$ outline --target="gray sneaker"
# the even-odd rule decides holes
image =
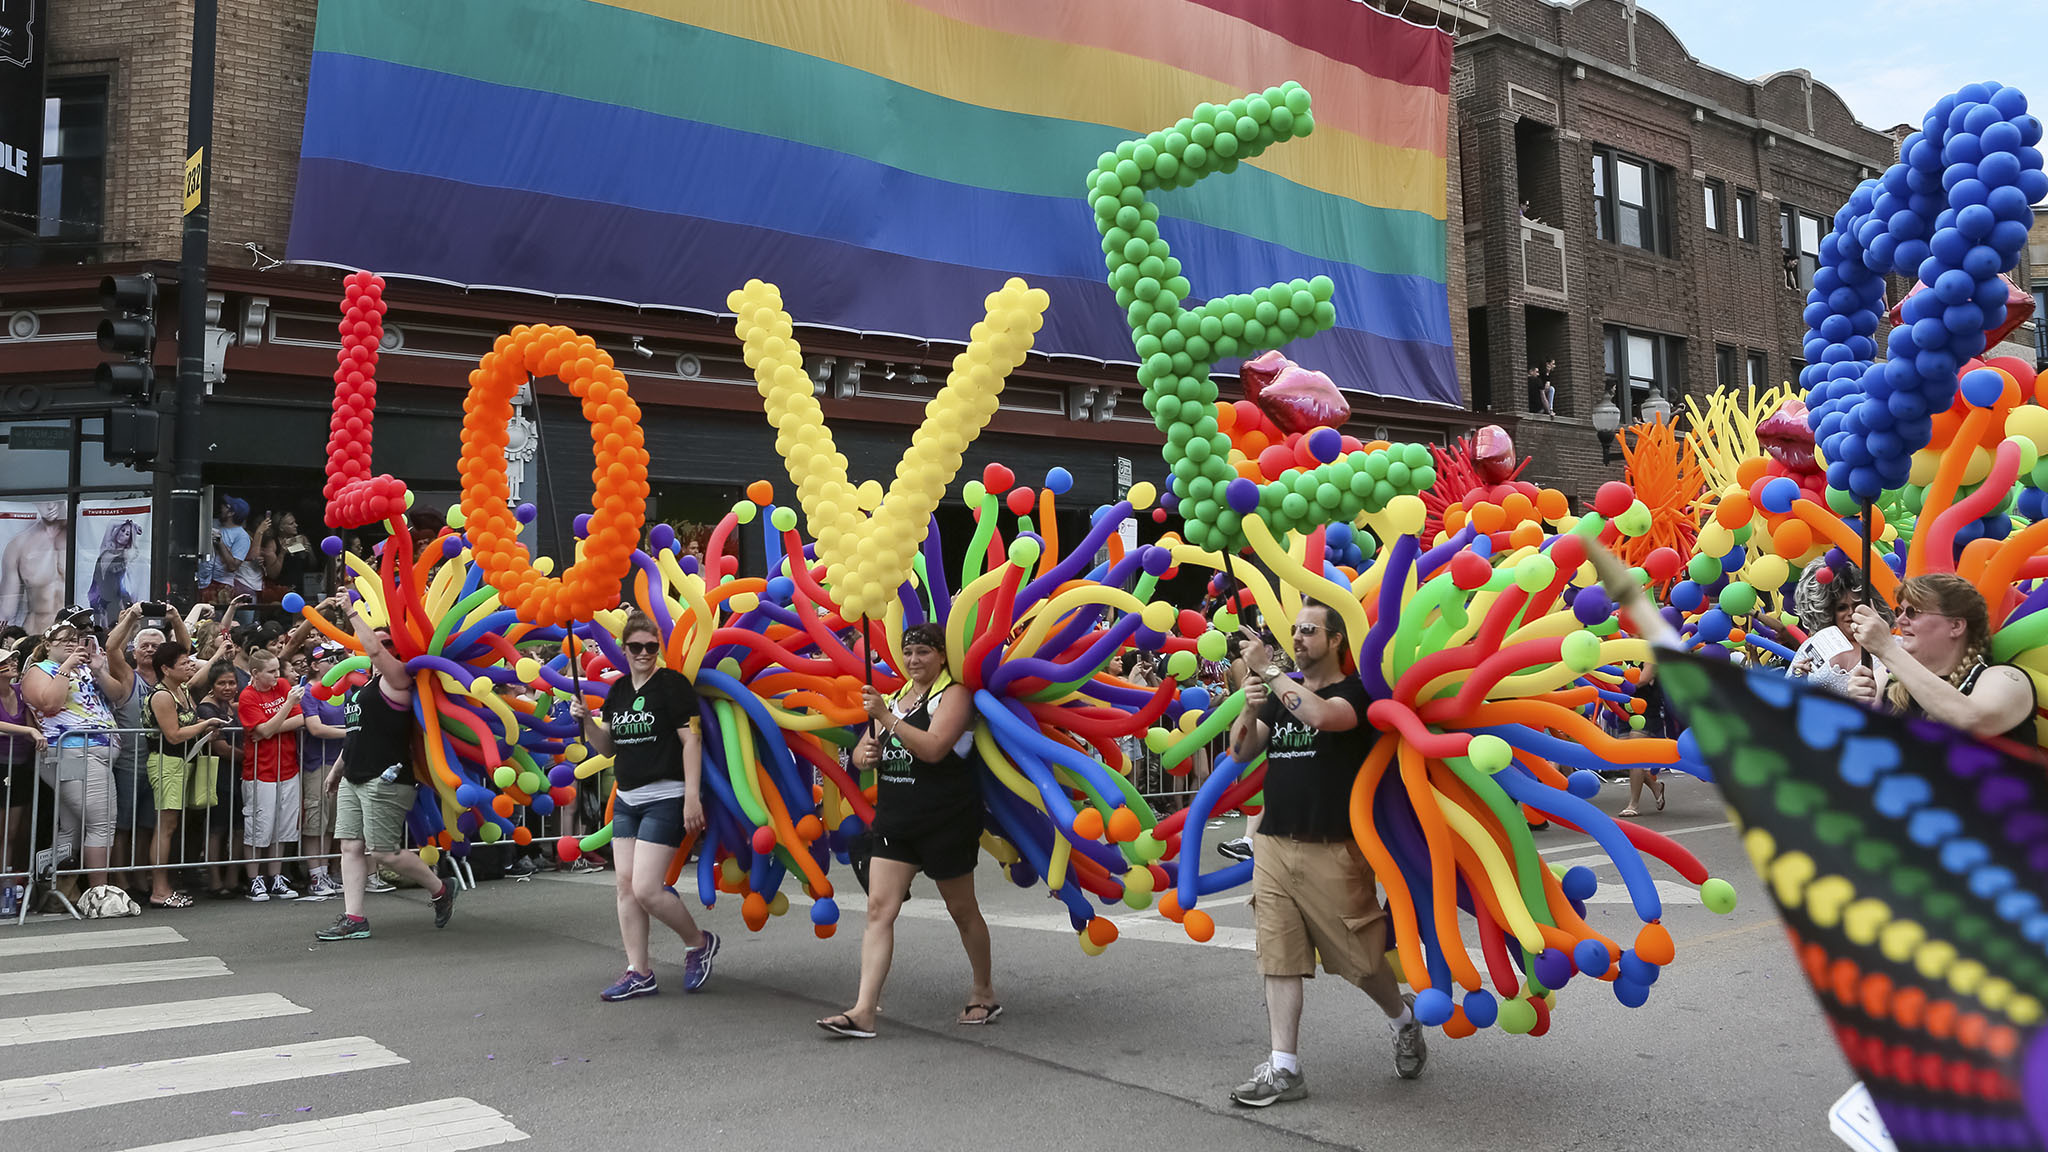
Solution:
[[[369,875],[366,881],[365,891],[373,893],[382,893],[395,891],[396,887],[379,872],[373,871]]]
[[[1398,1075],[1404,1079],[1415,1079],[1421,1075],[1427,1062],[1428,1054],[1423,1024],[1413,1018],[1414,993],[1406,993],[1403,998],[1409,1009],[1411,1019],[1407,1024],[1391,1025],[1394,1035],[1395,1064]]]
[[[1262,1108],[1277,1102],[1301,1100],[1307,1095],[1305,1077],[1301,1072],[1279,1069],[1269,1061],[1259,1064],[1250,1079],[1233,1090],[1230,1097],[1234,1103],[1245,1106]]]

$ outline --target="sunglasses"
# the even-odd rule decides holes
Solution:
[[[1907,622],[1920,617],[1935,617],[1947,619],[1954,619],[1954,617],[1948,614],[1930,610],[1923,610],[1908,606],[1901,606],[1896,614],[1896,619],[1901,622]]]
[[[1291,629],[1291,634],[1299,636],[1313,636],[1324,630],[1323,626],[1311,623],[1296,623]]]
[[[623,646],[631,655],[653,655],[660,652],[662,645],[658,642],[625,642]]]

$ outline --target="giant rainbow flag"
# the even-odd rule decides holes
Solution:
[[[290,258],[449,281],[722,313],[726,293],[752,276],[775,281],[801,322],[926,339],[963,340],[986,295],[1012,274],[1048,289],[1053,301],[1038,349],[1108,362],[1131,359],[1129,335],[1102,276],[1102,253],[1080,186],[1100,153],[1199,104],[1297,79],[1315,95],[1316,134],[1163,200],[1162,230],[1201,297],[1322,273],[1337,283],[1338,328],[1289,349],[1351,390],[1457,404],[1446,286],[1446,131],[1451,39],[1350,0],[354,0],[320,6],[290,247]]]

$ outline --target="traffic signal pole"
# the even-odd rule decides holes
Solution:
[[[204,522],[202,464],[206,444],[202,419],[206,333],[207,280],[206,275],[210,206],[208,192],[212,122],[214,109],[217,0],[195,0],[192,63],[188,102],[188,155],[184,188],[183,243],[179,272],[180,308],[169,537],[165,582],[174,601],[189,604],[196,597],[197,563]]]

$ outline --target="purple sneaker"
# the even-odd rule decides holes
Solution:
[[[684,984],[686,993],[698,991],[710,977],[715,957],[719,950],[720,942],[716,934],[706,930],[703,934],[703,944],[686,952]]]
[[[638,997],[658,994],[659,990],[656,979],[651,971],[644,974],[628,969],[618,981],[600,993],[600,999],[609,1002],[616,1002]]]

